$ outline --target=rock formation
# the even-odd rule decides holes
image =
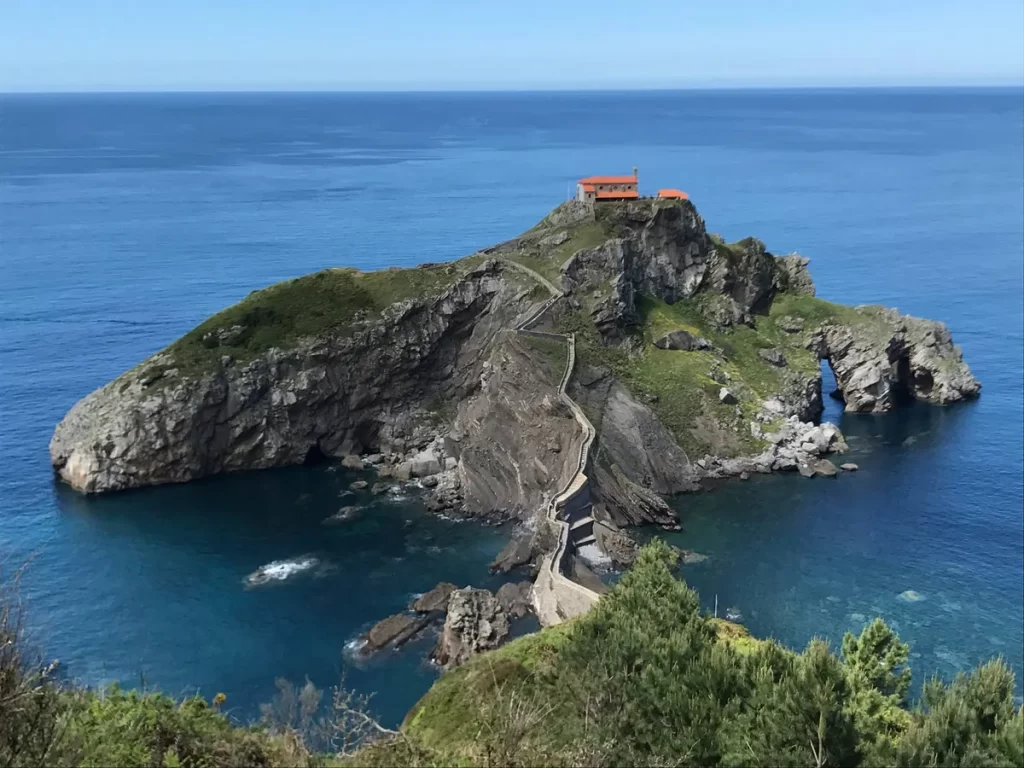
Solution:
[[[903,402],[913,399],[942,404],[978,396],[980,385],[963,361],[961,349],[953,345],[950,332],[943,323],[902,315],[894,310],[877,307],[857,308],[868,322],[860,325],[831,325],[823,327],[813,340],[820,357],[828,360],[835,374],[840,394],[850,412],[886,412]]]
[[[445,668],[451,668],[464,662],[473,654],[498,647],[508,636],[510,628],[507,614],[495,596],[487,590],[467,588],[453,591],[449,598],[447,616],[434,653],[434,659]]]
[[[603,527],[597,540],[625,561],[631,552],[618,530],[636,524],[677,525],[662,496],[696,489],[702,480],[780,470],[828,473],[821,460],[846,446],[836,427],[816,424],[822,413],[820,359],[831,364],[848,410],[881,412],[912,398],[941,405],[973,397],[981,390],[944,325],[879,308],[846,308],[816,298],[806,257],[773,255],[754,237],[729,244],[711,236],[690,201],[639,201],[591,206],[566,202],[524,235],[451,264],[366,273],[333,269],[256,292],[75,405],[56,428],[49,450],[57,476],[82,492],[102,492],[188,480],[222,472],[282,466],[327,458],[427,489],[430,509],[479,517],[516,518],[524,534],[495,563],[499,570],[533,563],[553,545],[538,522],[548,501],[578,470],[580,427],[558,392],[568,358],[564,334],[575,334],[575,364],[567,391],[597,430],[587,469],[594,516]],[[514,330],[528,317],[557,336],[531,336]]]

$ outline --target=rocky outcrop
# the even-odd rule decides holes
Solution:
[[[660,349],[685,351],[704,350],[709,350],[713,347],[708,340],[684,330],[677,330],[669,333],[655,340],[653,345]]]
[[[764,243],[754,238],[748,238],[731,245],[719,244],[715,247],[712,265],[708,275],[705,290],[719,299],[714,305],[714,309],[709,319],[720,327],[739,323],[750,324],[754,314],[762,312],[767,308],[776,289],[776,259],[766,251]]]
[[[839,391],[848,411],[863,412],[887,412],[903,402],[914,399],[937,404],[946,404],[976,397],[982,387],[963,360],[961,350],[953,344],[949,330],[943,323],[906,316],[894,310],[877,307],[862,307],[858,309],[863,322],[824,326],[815,335],[811,342],[820,357],[827,359],[835,375]]]
[[[404,440],[435,402],[459,402],[476,389],[496,334],[513,325],[515,317],[534,303],[519,287],[522,280],[506,280],[500,262],[488,262],[464,276],[437,297],[402,301],[338,335],[296,339],[290,348],[274,348],[247,363],[235,365],[229,359],[214,370],[174,376],[165,367],[177,363],[167,351],[78,402],[58,425],[50,445],[51,460],[60,477],[79,491],[99,492],[188,480],[221,472],[299,464],[311,457],[404,450]],[[162,371],[160,380],[147,383],[150,370]]]
[[[829,422],[818,425],[800,421],[795,415],[779,422],[772,412],[760,414],[766,425],[763,430],[759,421],[751,425],[758,437],[767,441],[768,447],[758,455],[746,457],[726,458],[707,456],[696,463],[707,478],[737,477],[743,474],[764,473],[775,471],[798,471],[803,474],[809,466],[813,475],[820,459],[826,455],[846,452],[848,446],[839,429]]]
[[[775,288],[779,291],[785,291],[796,295],[816,296],[815,287],[808,268],[810,260],[797,254],[792,254],[776,258]]]
[[[508,616],[496,597],[487,590],[471,588],[454,590],[449,597],[447,617],[432,657],[445,668],[451,668],[463,663],[475,653],[496,648],[508,637],[510,629]]]
[[[446,611],[450,595],[457,587],[452,583],[442,582],[427,592],[421,595],[413,601],[409,607],[413,611],[419,613],[433,613]]]
[[[365,654],[375,652],[389,646],[400,647],[413,638],[428,625],[429,619],[425,617],[402,613],[393,615],[382,620],[373,626],[364,636],[364,643],[361,650]]]

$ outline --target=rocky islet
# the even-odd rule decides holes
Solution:
[[[545,306],[540,328],[575,336],[578,361],[568,390],[597,430],[588,468],[599,545],[620,564],[630,557],[620,529],[639,524],[678,525],[662,495],[694,490],[705,480],[776,471],[835,477],[837,467],[825,457],[847,448],[836,426],[816,423],[822,411],[819,360],[828,360],[848,411],[885,412],[911,399],[942,405],[973,397],[981,391],[945,325],[877,307],[843,307],[816,298],[805,257],[772,255],[753,237],[729,245],[710,235],[690,201],[642,201],[593,206],[565,203],[525,235],[450,264],[368,273],[333,269],[260,291],[76,404],[56,428],[49,450],[57,476],[79,491],[98,493],[333,457],[347,468],[424,486],[430,509],[477,519],[518,521],[533,532],[513,541],[495,566],[502,570],[529,564],[553,546],[534,523],[552,494],[572,476],[581,434],[557,392],[566,361],[564,344],[519,336],[512,329]],[[396,622],[371,634],[386,645],[420,623]],[[478,622],[470,647],[502,634],[496,618],[485,633]],[[466,623],[454,619],[446,658],[461,658],[456,629]],[[350,487],[383,493],[387,486],[360,479]],[[487,614],[491,603],[463,596]],[[318,307],[334,309],[329,324],[317,312]],[[358,513],[345,508],[332,523]]]

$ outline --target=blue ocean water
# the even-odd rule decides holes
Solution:
[[[685,571],[709,607],[737,608],[754,631],[800,647],[815,634],[835,639],[877,613],[886,616],[913,645],[915,674],[949,674],[997,652],[1024,668],[1024,542],[1022,452],[1024,352],[1024,93],[1019,89],[991,90],[328,95],[324,94],[214,94],[2,96],[0,104],[0,555],[6,572],[29,561],[23,584],[38,641],[83,682],[144,680],[171,692],[225,692],[241,717],[269,698],[277,675],[331,685],[345,669],[347,684],[376,693],[377,711],[394,723],[428,686],[435,672],[421,664],[422,647],[352,667],[342,649],[367,626],[441,580],[493,586],[485,566],[503,544],[504,532],[430,518],[414,498],[377,500],[359,522],[333,530],[320,525],[353,477],[318,467],[246,474],[89,500],[54,484],[46,451],[52,427],[74,402],[248,291],[335,264],[372,269],[454,258],[527,229],[563,198],[576,177],[639,168],[642,188],[679,187],[687,190],[712,229],[730,240],[755,234],[777,253],[797,250],[810,257],[820,296],[847,303],[876,302],[947,321],[985,390],[979,402],[949,409],[916,408],[887,417],[829,415],[849,434],[861,471],[832,482],[773,476],[677,499],[685,530],[673,540],[711,557]],[[277,585],[246,590],[243,577],[267,562],[308,553],[322,566]],[[921,594],[915,603],[897,597],[907,589]]]

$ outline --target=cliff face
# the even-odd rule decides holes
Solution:
[[[387,307],[379,316],[355,322],[343,332],[296,339],[288,348],[274,347],[243,363],[226,354],[206,371],[182,370],[173,347],[78,402],[56,428],[50,447],[52,463],[61,478],[80,491],[101,492],[162,483],[185,481],[221,472],[298,464],[313,458],[374,451],[402,452],[424,441],[422,424],[442,419],[446,403],[453,407],[477,387],[496,335],[513,324],[517,315],[534,305],[520,278],[506,276],[500,263],[490,261],[460,276],[435,297],[403,300]],[[247,333],[253,329],[231,325],[229,333]]]
[[[435,476],[436,506],[529,519],[570,476],[581,435],[556,391],[565,366],[564,343],[527,337],[511,330],[548,298],[552,284],[563,293],[536,328],[575,335],[577,364],[568,390],[598,431],[589,467],[596,516],[612,525],[675,522],[661,495],[694,489],[703,477],[809,467],[843,446],[838,430],[813,425],[822,410],[819,359],[830,361],[848,410],[883,411],[914,398],[942,405],[978,395],[979,388],[944,325],[877,308],[849,308],[819,300],[802,256],[775,257],[752,237],[729,245],[710,235],[690,202],[641,201],[590,207],[568,202],[520,237],[453,264],[372,273],[332,270],[255,293],[75,405],[56,429],[49,450],[59,478],[88,493],[195,479],[219,472],[297,464],[321,456],[378,453],[383,470],[401,478]]]

